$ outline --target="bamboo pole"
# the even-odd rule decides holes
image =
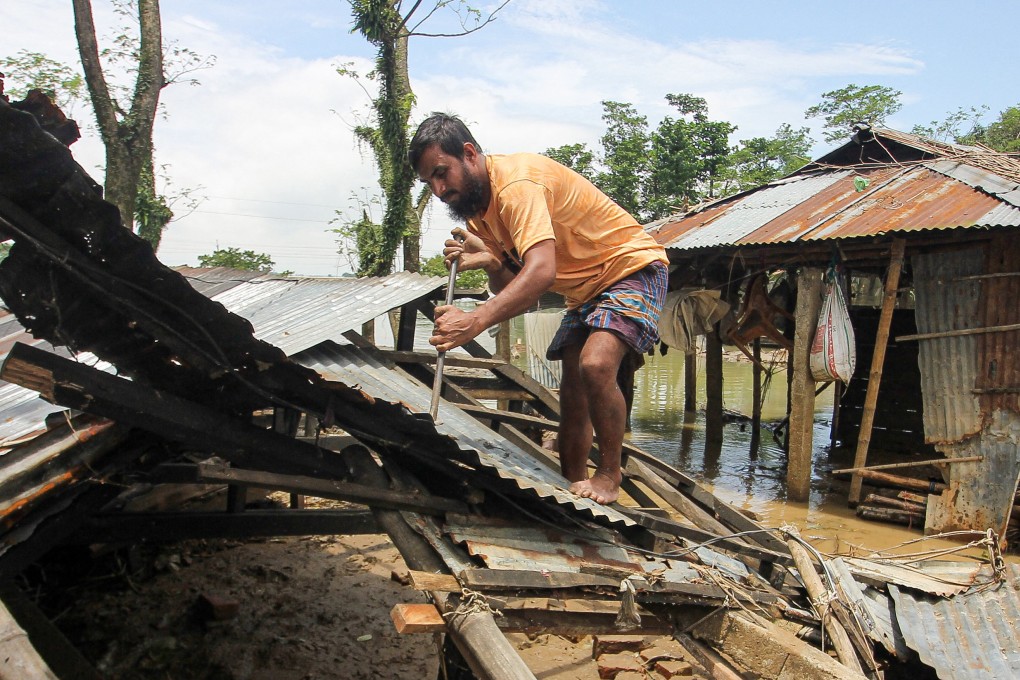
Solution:
[[[868,471],[914,467],[929,465],[942,465],[969,462],[979,462],[984,460],[984,456],[968,456],[966,457],[912,461],[897,463],[858,467],[848,468],[835,470],[831,473],[835,475],[844,474],[852,474],[864,471]]]
[[[809,595],[812,607],[820,618],[841,663],[851,669],[864,675],[864,671],[857,656],[855,649],[844,627],[827,608],[826,601],[827,591],[815,569],[814,564],[808,552],[796,538],[789,538],[787,542],[803,583]]]
[[[877,486],[905,489],[927,494],[940,493],[947,488],[946,484],[907,477],[866,469],[862,469],[855,473]]]
[[[881,382],[886,351],[905,250],[905,239],[893,239],[890,255],[890,262],[886,278],[884,295],[872,361],[853,467],[857,468],[865,466],[870,445],[879,389]],[[860,474],[855,473],[852,479],[848,502],[852,508],[860,501],[863,479]]]

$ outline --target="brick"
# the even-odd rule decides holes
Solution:
[[[655,659],[683,659],[687,658],[683,648],[680,644],[673,640],[669,639],[665,639],[656,642],[656,643],[641,650],[640,655],[645,662],[649,662]]]
[[[603,654],[599,656],[597,660],[599,676],[600,680],[615,680],[621,673],[625,672],[644,673],[644,665],[634,653],[620,653],[618,654]]]
[[[601,636],[593,636],[592,643],[592,658],[596,659],[605,654],[616,654],[624,652],[639,652],[649,646],[650,643],[644,638],[639,636],[603,635]]]
[[[216,621],[223,621],[232,619],[237,616],[239,609],[239,602],[225,596],[214,593],[204,592],[198,596],[197,605],[199,613],[202,619]]]
[[[693,676],[693,668],[691,664],[686,661],[673,659],[661,660],[656,662],[654,668],[666,680],[677,677],[688,677]]]

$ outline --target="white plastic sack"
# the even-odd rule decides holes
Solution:
[[[856,359],[855,336],[842,290],[834,281],[828,280],[816,331],[810,352],[809,364],[813,378],[821,383],[839,380],[845,383],[849,382],[854,372]]]

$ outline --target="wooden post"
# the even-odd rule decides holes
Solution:
[[[752,400],[752,428],[749,455],[752,460],[757,458],[760,441],[761,419],[762,372],[761,357],[761,338],[755,338],[752,345],[753,367]]]
[[[853,467],[857,468],[865,466],[871,437],[879,389],[881,381],[887,345],[905,251],[905,239],[894,239],[892,243],[889,266],[886,278],[884,295],[872,360]],[[853,475],[849,496],[849,505],[854,508],[860,500],[863,480],[858,473]]]
[[[696,410],[697,388],[697,352],[686,353],[684,358],[685,366],[685,379],[684,384],[685,388],[684,407],[684,412],[693,412]]]
[[[706,335],[706,441],[720,442],[722,438],[723,392],[722,349],[722,344],[715,329]]]
[[[398,350],[409,351],[413,350],[417,316],[417,308],[415,304],[411,303],[400,307],[399,322],[394,333],[394,349]]]
[[[816,267],[805,267],[798,274],[797,302],[795,316],[794,348],[791,354],[793,368],[790,385],[790,414],[788,426],[789,439],[787,485],[789,500],[806,502],[809,497],[813,447],[813,429],[815,394],[815,384],[809,369],[809,355],[816,328],[821,305],[822,276],[823,270]]]

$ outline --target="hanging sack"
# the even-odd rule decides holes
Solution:
[[[848,383],[854,372],[856,360],[855,337],[844,296],[841,287],[836,283],[835,270],[830,268],[826,276],[826,288],[816,331],[810,352],[809,365],[813,378],[820,382],[829,382],[837,380]]]

